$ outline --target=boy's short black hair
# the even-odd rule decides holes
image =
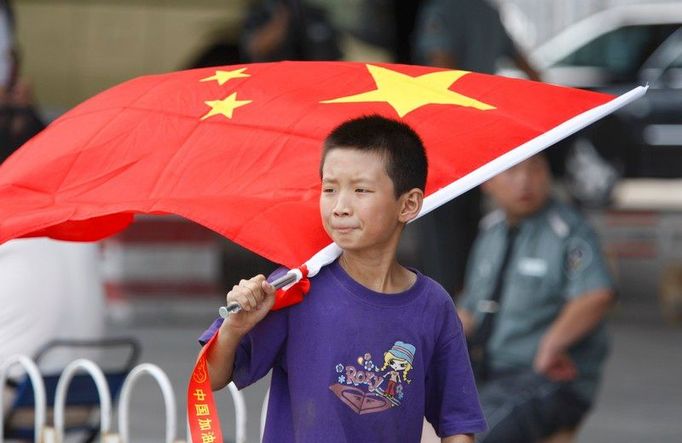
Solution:
[[[413,188],[418,188],[424,191],[426,182],[428,166],[424,145],[418,134],[406,123],[377,115],[369,115],[349,120],[336,127],[328,136],[324,142],[320,168],[320,174],[328,151],[338,148],[354,149],[367,152],[373,152],[386,157],[385,163],[386,173],[393,182],[396,198]]]

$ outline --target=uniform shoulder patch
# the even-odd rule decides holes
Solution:
[[[593,250],[590,244],[582,238],[575,238],[569,242],[565,264],[565,270],[568,277],[571,278],[577,275],[589,265],[593,258]]]
[[[570,233],[570,228],[568,224],[560,214],[556,211],[551,211],[548,215],[548,221],[553,231],[557,236],[561,238],[565,238]]]

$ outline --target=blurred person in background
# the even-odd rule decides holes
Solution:
[[[496,7],[487,0],[426,0],[420,9],[414,34],[414,62],[423,65],[493,74],[497,71],[498,64],[506,58],[512,61],[532,80],[539,80],[539,75],[513,41],[503,25]],[[423,254],[421,265],[425,272],[437,280],[452,294],[458,293],[462,287],[466,263],[481,215],[481,196],[479,188],[474,188],[415,223],[416,230],[427,253]]]
[[[44,238],[12,240],[0,245],[0,340],[0,362],[18,352],[32,357],[38,349],[53,339],[62,338],[74,339],[101,338],[104,332],[105,302],[104,291],[99,268],[100,263],[98,245],[94,244],[62,242]],[[17,79],[18,70],[14,40],[14,26],[11,6],[8,1],[0,0],[0,96],[2,111],[0,118],[0,168],[8,166],[2,162],[22,144],[42,129],[43,125],[32,107],[30,89],[25,82]],[[49,370],[60,369],[78,355],[63,353],[53,353],[53,359],[47,360],[42,368]],[[3,403],[6,407],[12,398],[12,392],[3,392]]]
[[[338,40],[338,33],[325,10],[298,0],[262,0],[254,5],[247,14],[240,44],[240,54],[246,62],[265,62],[285,60],[339,60],[342,56]]]
[[[433,66],[493,74],[498,70],[498,65],[506,58],[513,62],[532,80],[539,80],[540,76],[511,38],[502,22],[498,11],[494,5],[487,0],[427,0],[420,10],[415,33],[415,62]]]
[[[490,196],[499,208],[484,218],[469,261],[462,298],[458,304],[458,312],[470,345],[470,354],[479,389],[481,402],[489,425],[487,434],[480,436],[482,442],[524,443],[541,441],[558,433],[569,439],[594,402],[607,352],[607,338],[603,321],[615,298],[613,284],[594,231],[577,211],[551,197],[551,174],[545,154],[538,154],[482,184],[483,191]]]
[[[19,55],[14,40],[14,19],[11,6],[8,0],[0,0],[0,163],[6,159],[10,154],[35,134],[44,128],[44,124],[32,105],[32,92],[30,86],[25,80],[18,78],[19,66]]]
[[[366,43],[387,51],[391,62],[409,64],[413,62],[413,41],[412,36],[415,26],[418,11],[424,0],[363,0],[357,5],[356,19],[349,25],[347,31],[354,37]]]
[[[13,354],[20,353],[31,356],[48,341],[59,338],[70,339],[94,339],[102,337],[105,327],[105,296],[99,267],[100,255],[97,244],[58,241],[46,238],[28,238],[12,240],[0,245],[0,349],[0,361]]]

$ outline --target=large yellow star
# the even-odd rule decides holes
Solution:
[[[243,72],[248,68],[240,68],[240,69],[229,71],[216,70],[214,75],[209,77],[204,78],[200,80],[202,82],[216,80],[221,87],[225,83],[231,79],[237,78],[250,77],[250,75]]]
[[[216,115],[221,115],[231,119],[233,115],[233,111],[237,108],[243,106],[252,102],[252,100],[237,100],[236,93],[234,91],[231,95],[221,100],[205,101],[205,104],[211,107],[211,110],[206,113],[201,119],[201,121]]]
[[[455,92],[448,89],[451,85],[469,72],[456,70],[434,72],[414,77],[374,65],[366,65],[376,84],[378,89],[358,94],[324,101],[320,103],[382,102],[386,102],[395,109],[399,116],[403,117],[410,112],[425,105],[432,104],[448,104],[474,108],[481,110],[495,109],[495,107]]]

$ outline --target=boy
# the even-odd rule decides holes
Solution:
[[[213,389],[220,389],[232,380],[241,389],[273,371],[264,441],[289,442],[419,442],[424,415],[432,424],[443,442],[474,442],[472,434],[485,429],[467,353],[465,339],[451,298],[437,283],[414,270],[403,267],[396,260],[396,249],[405,224],[417,216],[422,204],[428,164],[420,138],[408,125],[378,116],[367,116],[346,122],[333,130],[324,144],[320,170],[322,182],[320,207],[324,228],[343,251],[338,260],[322,269],[311,281],[311,289],[302,303],[281,311],[269,312],[274,302],[274,290],[261,275],[240,282],[227,295],[227,303],[238,302],[244,310],[214,324],[199,338],[203,343],[219,329],[220,335],[207,358]]]

